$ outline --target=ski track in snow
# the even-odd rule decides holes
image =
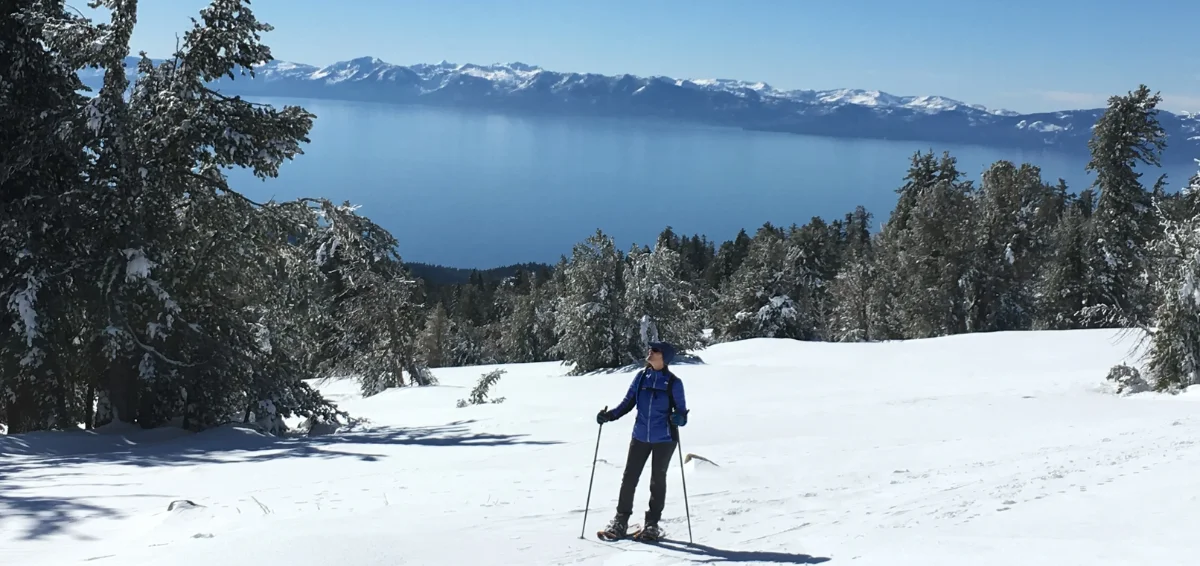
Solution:
[[[435,370],[442,386],[388,391],[362,400],[348,381],[317,384],[354,415],[371,419],[366,428],[319,437],[278,440],[232,426],[192,436],[166,430],[0,436],[0,564],[234,565],[260,563],[265,550],[273,561],[295,565],[520,564],[773,564],[938,565],[1191,564],[1200,546],[1188,532],[1200,515],[1194,478],[1200,463],[1196,394],[1115,397],[1100,385],[1110,366],[1128,358],[1132,337],[1119,339],[1112,331],[1002,333],[883,344],[813,344],[761,339],[721,345],[699,353],[706,363],[675,368],[684,381],[692,416],[682,435],[682,451],[713,460],[685,464],[694,545],[600,542],[594,536],[612,516],[633,418],[604,426],[584,540],[579,539],[596,435],[595,410],[620,400],[632,373],[569,377],[559,364],[509,365],[496,390],[507,402],[456,409],[454,403],[489,367]],[[688,541],[678,454],[672,459],[663,525],[670,540]],[[640,523],[648,495],[648,469],[638,486],[633,523]],[[166,510],[173,500],[190,500],[197,505]]]

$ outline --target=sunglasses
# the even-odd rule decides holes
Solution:
[[[648,350],[652,353],[661,353],[661,351],[659,348],[655,348],[653,347]]]

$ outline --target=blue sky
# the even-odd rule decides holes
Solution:
[[[921,2],[864,0],[257,0],[251,4],[259,18],[277,28],[264,37],[277,59],[321,65],[367,55],[400,64],[441,61],[482,63],[521,61],[554,70],[765,81],[779,88],[866,88],[902,95],[938,94],[971,103],[1026,112],[1102,106],[1109,95],[1124,93],[1143,83],[1164,94],[1164,109],[1200,111],[1200,58],[1196,57],[1195,30],[1200,17],[1200,3],[1193,0],[928,0]],[[153,57],[166,56],[206,0],[140,0],[133,50],[145,50]],[[70,0],[86,12],[85,0]]]

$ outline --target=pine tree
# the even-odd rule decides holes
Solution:
[[[891,303],[888,315],[894,321],[883,323],[906,338],[923,338],[965,332],[967,325],[965,278],[969,269],[968,236],[974,216],[971,196],[973,189],[970,181],[962,181],[955,159],[945,152],[939,161],[932,153],[914,155],[896,207],[881,233],[881,267],[884,277],[892,278],[885,301]]]
[[[718,289],[738,270],[748,254],[752,239],[744,229],[739,231],[734,240],[725,242],[720,247],[704,275],[710,289]]]
[[[533,304],[534,317],[533,336],[536,340],[537,361],[543,361],[550,360],[557,344],[558,334],[555,327],[557,296],[555,292],[555,287],[549,284],[542,284],[532,289],[529,299]]]
[[[1187,221],[1200,214],[1200,177],[1200,173],[1190,178],[1188,185],[1177,193],[1156,195],[1154,199],[1157,207],[1166,221],[1178,223]]]
[[[497,301],[502,307],[504,314],[498,323],[498,349],[501,359],[507,363],[526,363],[538,361],[545,350],[539,348],[536,331],[537,323],[536,304],[531,292],[525,294],[519,293],[514,282],[506,281],[501,284],[497,294]]]
[[[805,332],[800,306],[793,297],[799,277],[794,271],[795,259],[782,231],[767,225],[760,229],[751,242],[747,256],[738,269],[726,282],[713,309],[714,334],[718,340],[727,341],[762,337],[801,339]]]
[[[668,237],[662,236],[652,251],[638,251],[637,246],[629,253],[625,266],[625,288],[624,299],[626,320],[637,321],[638,332],[631,344],[630,357],[640,357],[646,351],[648,342],[661,340],[674,344],[682,351],[698,348],[701,337],[696,297],[693,286],[685,277],[683,261],[679,253],[670,247]]]
[[[271,28],[259,22],[243,0],[215,0],[183,37],[176,55],[156,65],[143,56],[131,84],[124,65],[136,16],[136,2],[101,1],[112,21],[101,26],[63,12],[63,3],[39,3],[0,23],[0,41],[27,34],[19,57],[3,71],[24,75],[17,90],[0,80],[5,107],[25,110],[0,116],[43,138],[16,145],[37,150],[36,159],[6,153],[0,168],[4,203],[0,253],[25,260],[0,266],[6,322],[19,322],[20,333],[0,343],[0,366],[0,385],[6,392],[5,418],[17,421],[14,431],[122,421],[149,427],[178,421],[193,430],[237,419],[260,423],[267,431],[281,432],[283,419],[295,413],[313,419],[336,419],[342,414],[303,381],[340,366],[361,370],[367,380],[407,372],[418,382],[429,382],[415,356],[418,307],[390,235],[352,210],[318,199],[266,204],[252,202],[229,186],[222,170],[242,167],[262,178],[275,176],[282,163],[299,154],[314,116],[295,106],[280,110],[221,95],[207,87],[215,78],[249,72],[271,58],[258,36]],[[89,64],[105,69],[105,82],[95,99],[77,97],[75,71]],[[44,191],[44,198],[7,200],[30,190]],[[33,204],[45,228],[32,230]],[[36,62],[40,79],[27,74]]]
[[[1017,167],[1009,161],[998,161],[985,171],[980,191],[976,193],[977,219],[972,239],[968,326],[968,331],[1022,330],[1031,328],[1035,309],[1034,302],[1033,277],[1040,267],[1043,254],[1040,236],[1041,222],[1057,222],[1053,217],[1039,217],[1039,207],[1050,201],[1053,189],[1042,182],[1039,168],[1028,164]]]
[[[684,271],[689,281],[698,285],[703,284],[703,277],[715,259],[716,251],[712,242],[708,241],[706,237],[699,235],[695,235],[689,238],[684,238],[682,245],[681,253],[684,266]]]
[[[93,286],[73,276],[71,265],[90,251],[90,198],[79,173],[88,165],[85,149],[91,138],[83,108],[88,104],[75,71],[88,59],[89,52],[77,48],[96,36],[96,29],[67,11],[63,1],[11,2],[0,14],[0,145],[0,226],[0,326],[6,330],[0,336],[0,422],[6,422],[10,434],[46,428],[67,428],[91,418],[91,373],[77,366],[88,357],[77,348],[60,348],[97,330],[93,322],[97,314],[71,298],[91,293]]]
[[[881,318],[877,310],[873,282],[876,277],[876,269],[872,256],[853,257],[845,269],[838,274],[832,285],[831,293],[835,306],[831,314],[830,331],[830,340],[842,342],[870,341],[877,338],[876,321]]]
[[[488,285],[478,271],[472,271],[467,283],[456,287],[452,314],[454,318],[462,320],[474,327],[482,327],[492,320],[492,312],[493,298]]]
[[[878,338],[876,324],[881,317],[876,308],[874,283],[877,278],[873,244],[869,229],[872,216],[864,207],[858,206],[853,214],[847,214],[843,227],[844,231],[842,253],[840,261],[841,268],[830,284],[830,300],[833,306],[830,314],[829,340],[845,342],[868,341]]]
[[[497,362],[489,353],[487,326],[475,326],[470,320],[452,316],[449,330],[448,365],[454,367],[486,364]]]
[[[1140,164],[1158,166],[1166,141],[1166,134],[1157,119],[1157,107],[1162,97],[1152,93],[1144,84],[1137,89],[1124,96],[1111,96],[1107,109],[1095,125],[1089,147],[1092,155],[1086,170],[1097,175],[1093,186],[1100,192],[1096,210],[1091,220],[1089,234],[1089,267],[1097,276],[1103,303],[1085,308],[1083,317],[1107,325],[1142,325],[1149,319],[1154,306],[1148,291],[1151,272],[1147,248],[1157,236],[1158,224],[1153,215],[1151,194],[1140,182],[1141,174],[1134,169]]]
[[[634,361],[629,355],[634,323],[624,315],[622,281],[623,261],[611,238],[599,230],[586,240],[574,246],[571,259],[562,271],[561,288],[559,292],[555,326],[558,342],[552,352],[565,362],[574,364],[573,374],[581,374],[604,368],[615,368]]]
[[[553,321],[554,315],[552,308],[554,299],[549,283],[549,277],[537,277],[520,272],[517,277],[508,278],[500,284],[496,294],[497,309],[503,314],[495,324],[497,359],[506,363],[524,363],[548,361],[555,342]]]
[[[488,403],[502,403],[506,398],[500,397],[489,399],[489,393],[507,371],[502,369],[497,369],[481,376],[467,398],[458,400],[456,404],[457,408],[464,408],[472,405],[476,405]]]
[[[405,386],[405,375],[416,385],[428,385],[435,382],[420,356],[419,335],[424,319],[424,313],[414,299],[418,286],[406,269],[396,251],[398,244],[391,235],[367,219],[352,213],[353,209],[347,205],[335,206],[326,201],[321,203],[320,214],[333,227],[311,243],[317,245],[320,260],[337,256],[341,280],[351,282],[331,313],[342,347],[337,366],[360,377],[364,395],[373,395],[387,388]]]
[[[1172,220],[1164,211],[1158,215],[1164,226],[1163,237],[1156,244],[1158,255],[1161,259],[1157,266],[1154,291],[1157,305],[1154,318],[1154,329],[1143,328],[1150,344],[1146,354],[1146,373],[1156,389],[1162,391],[1179,389],[1200,383],[1200,215],[1181,221]],[[1195,176],[1189,187],[1189,192],[1200,188]]]
[[[1090,219],[1094,211],[1093,193],[1089,189],[1081,192],[1079,196],[1068,199],[1061,219],[1051,231],[1046,261],[1035,282],[1037,319],[1034,327],[1040,329],[1070,329],[1091,327],[1099,323],[1086,320],[1081,314],[1091,306],[1100,304],[1101,297],[1098,283],[1092,271],[1089,260],[1088,237]]]
[[[429,367],[446,367],[449,356],[449,333],[451,322],[449,316],[441,303],[436,303],[428,315],[420,339],[420,349],[422,358]]]
[[[826,340],[830,335],[829,321],[834,309],[830,292],[830,288],[841,268],[842,254],[842,228],[839,223],[828,224],[818,217],[814,217],[804,227],[792,227],[788,237],[790,271],[795,279],[792,294],[799,308],[801,332],[799,338],[805,340]]]
[[[210,255],[178,254],[208,233],[244,224],[246,230],[278,229],[265,223],[238,221],[254,214],[252,206],[230,189],[220,169],[228,167],[248,168],[259,177],[275,176],[281,163],[297,154],[312,123],[312,115],[294,106],[281,111],[226,97],[206,86],[211,79],[243,72],[270,59],[270,52],[257,38],[271,27],[259,22],[242,2],[223,0],[201,11],[201,19],[186,33],[175,56],[155,66],[143,56],[127,100],[124,60],[136,15],[133,2],[106,2],[113,20],[97,59],[106,70],[104,86],[92,105],[98,144],[89,182],[101,196],[96,208],[111,215],[98,239],[92,278],[105,283],[101,290],[106,330],[98,336],[109,362],[101,380],[118,421],[138,421],[141,407],[181,405],[183,400],[159,397],[164,392],[189,389],[164,386],[174,380],[203,381],[215,363],[202,370],[193,367],[204,362],[164,353],[182,345],[215,340],[230,350],[223,362],[253,364],[263,353],[253,350],[260,323],[249,318],[255,310],[239,305],[239,295],[247,296],[249,305],[271,291],[257,288],[248,265],[222,261],[231,250],[206,246]],[[263,384],[264,375],[242,371],[258,384],[237,384],[247,396],[284,395],[279,386]],[[215,419],[232,396],[213,394],[211,411],[204,414]],[[146,392],[140,384],[156,380],[164,382]],[[202,335],[219,328],[228,334],[217,338]],[[243,248],[244,259],[265,257]],[[164,411],[155,411],[149,421],[161,420]],[[181,212],[194,219],[181,224]],[[204,261],[223,263],[218,270]]]

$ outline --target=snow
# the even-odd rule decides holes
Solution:
[[[97,97],[89,100],[84,107],[84,113],[87,118],[87,127],[93,135],[98,135],[104,122],[104,113],[100,107],[101,99]]]
[[[275,440],[245,426],[227,426],[198,434],[113,427],[101,431],[0,437],[0,562],[25,566],[96,564],[198,566],[256,564],[264,559],[288,565],[531,564],[628,565],[817,563],[886,566],[1192,565],[1200,545],[1188,527],[1200,520],[1194,474],[1200,463],[1200,387],[1178,396],[1147,393],[1117,397],[1102,380],[1112,365],[1128,360],[1138,336],[1107,330],[993,333],[880,344],[806,343],[765,338],[717,345],[697,353],[704,363],[673,367],[685,384],[692,415],[681,432],[687,492],[695,546],[660,547],[595,541],[594,535],[612,515],[634,415],[602,427],[585,540],[579,539],[597,435],[596,410],[620,401],[632,371],[569,377],[558,363],[503,365],[505,403],[455,406],[482,374],[500,366],[434,370],[441,386],[390,390],[363,400],[349,380],[317,385],[365,424],[323,435]],[[678,455],[669,470],[664,526],[672,538],[688,540]],[[648,478],[643,475],[635,503],[635,522],[646,507]]]
[[[37,294],[41,286],[41,281],[34,276],[26,275],[25,280],[25,287],[11,294],[8,303],[8,310],[16,315],[12,327],[13,331],[23,336],[27,346],[32,346],[34,340],[40,336],[36,306]]]
[[[800,102],[816,102],[833,105],[851,104],[883,109],[904,108],[930,114],[961,109],[997,116],[1015,116],[1015,112],[972,105],[940,96],[899,96],[875,90],[844,89],[824,90],[782,90],[760,81],[702,78],[690,78],[656,77],[633,77],[644,84],[634,92],[639,92],[655,80],[685,88],[696,88],[744,97],[751,91],[763,97]],[[569,90],[577,86],[586,87],[594,83],[597,77],[610,81],[620,80],[619,76],[602,77],[598,75],[547,71],[538,66],[518,62],[484,65],[441,62],[434,64],[417,64],[406,67],[420,79],[419,90],[426,94],[457,83],[461,77],[468,76],[483,79],[491,83],[493,89],[501,92],[523,90],[540,75],[561,76],[553,85],[555,91]],[[374,77],[378,81],[385,73],[404,67],[371,57],[362,57],[319,68],[311,65],[274,61],[264,64],[255,71],[266,80],[290,79],[303,80],[319,80],[331,84],[347,81],[359,81]]]
[[[542,73],[540,69],[532,71],[514,69],[500,64],[484,67],[470,64],[460,66],[455,70],[460,74],[482,78],[497,83],[502,84],[511,88],[527,81],[537,74]]]
[[[1029,122],[1025,120],[1021,120],[1016,124],[1016,128],[1021,129],[1026,129],[1046,133],[1051,133],[1063,131],[1069,129],[1056,124],[1047,123],[1040,120]],[[1065,119],[1069,120],[1070,116],[1060,116],[1060,119]]]
[[[126,249],[121,252],[127,258],[126,273],[126,279],[131,281],[137,279],[144,279],[149,277],[153,263],[145,255],[142,249]]]

